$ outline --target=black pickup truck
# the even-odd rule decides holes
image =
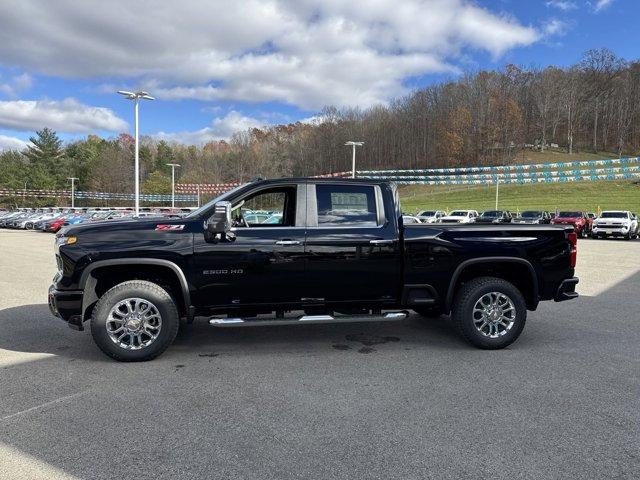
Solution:
[[[403,224],[399,199],[395,184],[377,181],[297,178],[253,181],[227,192],[183,218],[123,220],[67,227],[57,234],[55,248],[58,271],[48,292],[50,310],[78,331],[88,319],[95,342],[108,355],[120,361],[149,360],[159,355],[172,343],[181,324],[191,323],[195,317],[205,317],[215,327],[401,320],[412,310],[425,317],[450,314],[454,326],[469,343],[484,349],[503,348],[517,339],[524,327],[528,310],[535,310],[540,300],[560,301],[575,298],[576,235],[569,226]]]

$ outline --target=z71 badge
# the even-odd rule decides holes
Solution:
[[[186,225],[182,224],[176,225],[168,224],[157,224],[155,230],[158,231],[182,231]]]

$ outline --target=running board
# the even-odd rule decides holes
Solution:
[[[361,322],[398,321],[407,318],[409,312],[403,311],[396,311],[392,312],[386,312],[379,315],[341,315],[337,316],[329,315],[305,315],[287,318],[264,317],[240,318],[213,318],[209,319],[209,324],[216,327],[270,326],[304,324],[346,323]]]

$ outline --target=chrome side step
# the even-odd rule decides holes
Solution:
[[[407,318],[409,312],[403,311],[394,311],[392,312],[386,312],[379,315],[304,315],[290,317],[278,318],[272,316],[268,317],[236,318],[213,318],[209,319],[209,324],[216,327],[268,326],[304,324],[343,323],[364,322],[397,321]]]

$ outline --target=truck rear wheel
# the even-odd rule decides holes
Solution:
[[[179,326],[179,314],[174,301],[167,291],[156,284],[148,281],[133,280],[118,284],[106,292],[97,303],[93,311],[91,321],[91,331],[94,341],[105,354],[119,361],[144,361],[153,359],[162,353],[175,339]]]
[[[479,277],[464,284],[457,293],[451,315],[452,322],[457,330],[466,341],[479,348],[486,349],[498,349],[506,347],[515,341],[521,333],[525,325],[527,312],[525,300],[521,292],[512,284],[504,279],[492,277]]]

